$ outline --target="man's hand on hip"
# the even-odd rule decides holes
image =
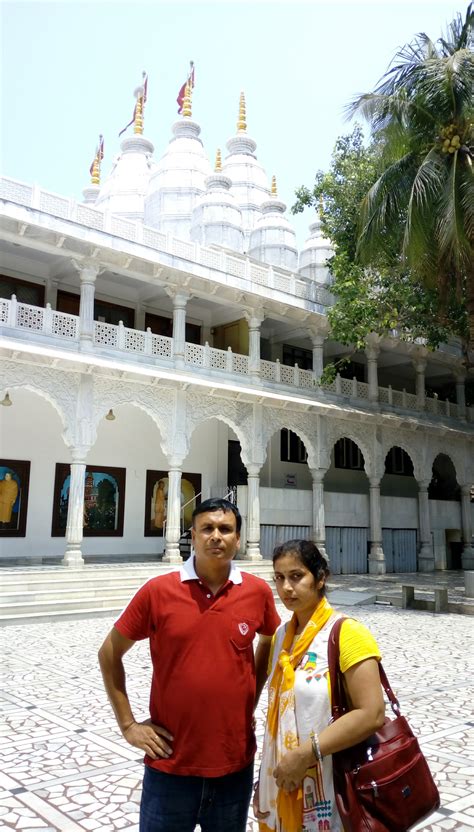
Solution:
[[[156,725],[152,723],[151,718],[139,723],[134,721],[122,732],[124,737],[129,744],[142,750],[152,759],[167,758],[172,754],[172,748],[167,741],[173,742],[173,737],[165,728]]]

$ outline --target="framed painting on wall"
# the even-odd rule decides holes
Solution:
[[[87,465],[85,472],[84,495],[84,520],[83,531],[84,537],[109,536],[123,536],[123,525],[125,494],[125,479],[126,469],[111,467]],[[70,483],[70,464],[56,463],[52,526],[52,536],[64,536],[66,529]]]
[[[30,461],[0,459],[0,537],[25,537],[26,529],[30,467]]]
[[[144,536],[163,536],[164,529],[166,524],[168,492],[168,471],[147,470],[146,475],[145,518]],[[187,529],[191,526],[193,509],[201,502],[201,474],[183,473],[181,480],[181,526],[182,530]]]

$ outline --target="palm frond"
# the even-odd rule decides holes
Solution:
[[[422,162],[418,169],[414,178],[408,204],[403,243],[403,254],[411,268],[425,278],[436,273],[436,265],[438,258],[438,249],[435,232],[436,220],[436,212],[433,207],[439,203],[448,173],[447,169],[449,162],[447,158],[442,156],[437,149],[431,149]]]
[[[368,262],[377,252],[386,251],[390,248],[390,230],[393,226],[394,221],[398,222],[406,208],[409,197],[411,183],[413,179],[413,169],[414,157],[410,152],[386,169],[368,192],[361,205],[361,209],[357,255],[362,262]]]
[[[437,237],[440,250],[446,253],[446,259],[455,263],[457,270],[462,271],[470,263],[472,256],[472,247],[466,234],[464,208],[463,201],[460,197],[460,187],[462,175],[462,154],[458,151],[450,158],[449,173],[444,188],[441,194],[437,224]]]

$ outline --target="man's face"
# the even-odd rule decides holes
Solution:
[[[231,510],[225,512],[221,509],[197,514],[194,520],[194,526],[192,530],[192,539],[197,563],[230,562],[237,552],[240,540],[240,535],[236,530],[236,517]]]

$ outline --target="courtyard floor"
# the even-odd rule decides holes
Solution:
[[[142,768],[140,754],[122,740],[104,692],[96,658],[97,650],[114,619],[101,618],[3,627],[0,631],[1,657],[0,690],[0,829],[27,832],[67,832],[137,830]],[[389,679],[400,700],[402,708],[419,737],[440,790],[442,805],[437,813],[416,828],[420,830],[474,830],[474,695],[472,623],[471,616],[412,611],[372,605],[340,608],[366,623],[379,641]],[[137,719],[146,718],[150,671],[146,644],[140,642],[126,657],[129,693]],[[266,701],[264,695],[257,717],[257,732],[260,750]],[[337,587],[349,588],[349,582],[336,575]],[[249,815],[248,831],[253,832],[258,826]]]

